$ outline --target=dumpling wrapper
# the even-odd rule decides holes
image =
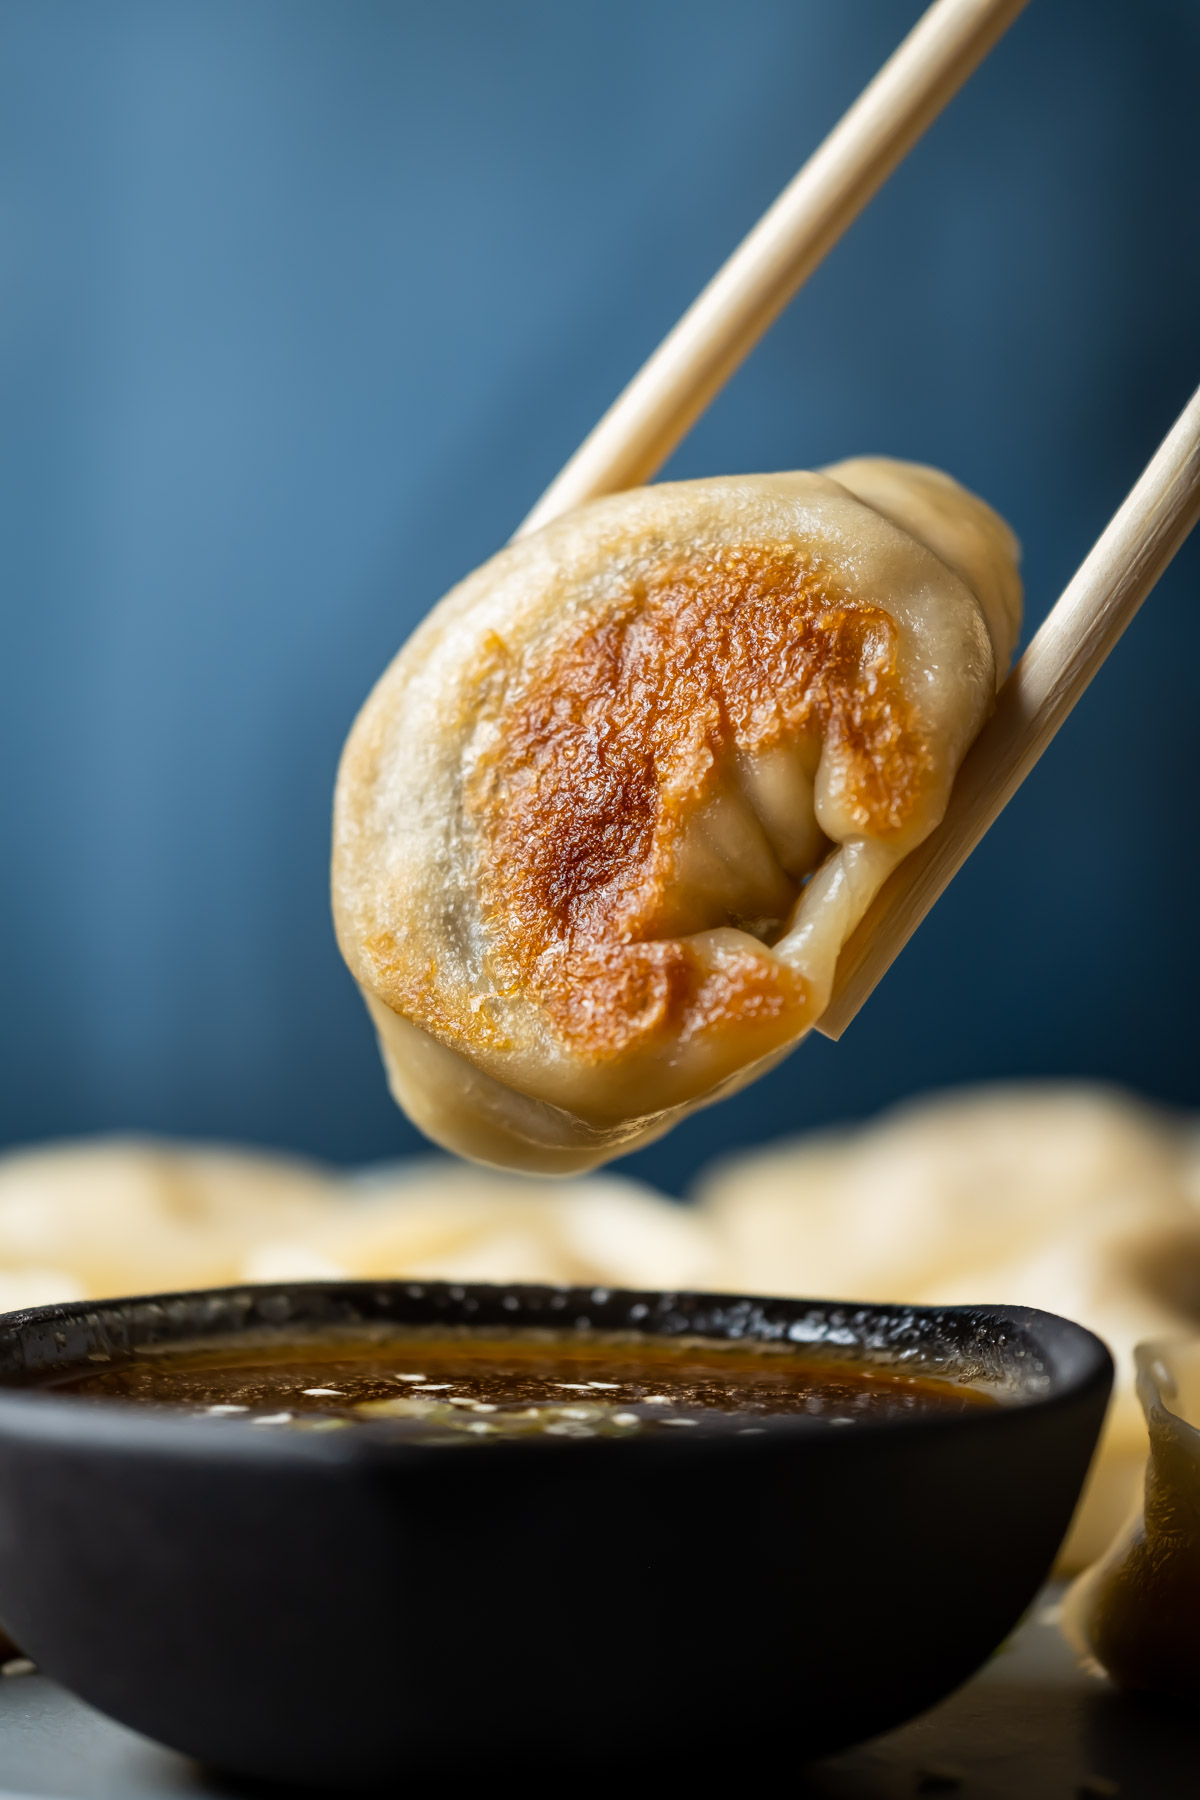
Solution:
[[[644,1185],[611,1174],[563,1183],[504,1175],[440,1157],[399,1162],[350,1173],[279,1153],[116,1137],[45,1144],[0,1155],[0,1310],[140,1293],[252,1282],[386,1278],[537,1282],[634,1287],[712,1287],[720,1274],[717,1239],[696,1209],[678,1206]]]
[[[722,1283],[733,1290],[921,1304],[1024,1304],[1073,1318],[1103,1337],[1116,1359],[1116,1382],[1101,1441],[1058,1565],[1061,1572],[1077,1573],[1101,1555],[1127,1518],[1142,1481],[1148,1441],[1134,1383],[1133,1346],[1145,1338],[1188,1333],[1200,1325],[1200,1199],[1194,1148],[1180,1121],[1113,1089],[1046,1083],[962,1090],[909,1102],[865,1126],[782,1141],[725,1159],[706,1170],[696,1189],[701,1211],[722,1240]]]
[[[1144,1496],[1130,1525],[1099,1562],[1080,1577],[1067,1596],[1062,1624],[1074,1647],[1095,1659],[1121,1686],[1157,1691],[1194,1703],[1200,1700],[1200,1340],[1183,1344],[1149,1343],[1137,1347],[1138,1391],[1149,1432],[1150,1452],[1145,1475]]]
[[[347,1181],[342,1202],[300,1240],[262,1243],[244,1264],[248,1280],[398,1276],[466,1282],[536,1282],[636,1288],[707,1287],[719,1273],[713,1235],[693,1209],[678,1206],[638,1183],[611,1175],[559,1182],[509,1176],[440,1158],[391,1165]]]
[[[322,1221],[339,1190],[334,1174],[295,1156],[159,1140],[115,1137],[42,1144],[0,1156],[0,1311],[98,1297],[220,1285],[244,1280],[243,1257],[257,1241],[302,1237]]]
[[[629,1150],[771,1066],[808,1031],[827,1003],[839,950],[893,867],[941,818],[960,759],[985,718],[1016,639],[1022,601],[1015,539],[988,506],[933,469],[863,458],[826,471],[663,484],[595,501],[503,551],[451,592],[416,631],[367,700],[344,751],[334,806],[333,899],[339,942],[373,1015],[394,1097],[434,1141],[479,1161],[530,1171],[574,1172]]]

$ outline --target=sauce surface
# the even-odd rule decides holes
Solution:
[[[456,1442],[543,1436],[567,1438],[620,1437],[699,1429],[761,1433],[773,1420],[802,1418],[832,1426],[867,1425],[919,1414],[961,1413],[998,1404],[988,1392],[947,1378],[797,1351],[791,1346],[611,1334],[411,1328],[401,1331],[279,1340],[276,1334],[146,1350],[132,1359],[102,1363],[46,1385],[57,1394],[185,1409],[195,1416],[241,1420],[251,1427],[330,1430],[370,1421],[423,1441]]]

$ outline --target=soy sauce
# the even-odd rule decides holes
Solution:
[[[396,1328],[282,1340],[275,1334],[152,1349],[54,1382],[54,1391],[68,1396],[180,1409],[200,1418],[239,1420],[249,1428],[327,1430],[370,1424],[420,1441],[486,1443],[515,1438],[617,1438],[717,1430],[758,1436],[785,1418],[828,1427],[870,1426],[920,1414],[962,1413],[998,1403],[988,1392],[949,1377],[769,1344],[696,1339],[658,1339],[633,1334]]]

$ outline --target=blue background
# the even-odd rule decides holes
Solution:
[[[616,392],[917,16],[908,0],[453,0],[414,5],[298,0],[9,0],[0,10],[0,1140],[131,1126],[283,1144],[349,1161],[414,1149],[419,1140],[388,1099],[365,1014],[335,951],[326,902],[329,803],[339,746],[359,701],[409,629],[446,587],[497,547]],[[1191,0],[1038,0],[842,243],[673,460],[673,475],[810,465],[877,450],[942,464],[991,499],[1024,537],[1030,621],[1036,625],[1199,377],[1200,11]],[[814,1039],[776,1074],[625,1165],[675,1188],[712,1149],[874,1109],[918,1087],[981,1077],[1052,1073],[1113,1075],[1173,1101],[1198,1100],[1196,902],[1200,542],[1182,554],[1057,743],[839,1047]]]

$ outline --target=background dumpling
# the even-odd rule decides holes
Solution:
[[[348,1173],[276,1153],[113,1137],[46,1144],[0,1156],[0,1309],[212,1285],[376,1277],[595,1284],[632,1287],[720,1286],[720,1244],[701,1214],[614,1174],[563,1183],[505,1175],[438,1156],[392,1163]]]
[[[1147,1343],[1137,1347],[1138,1388],[1150,1439],[1142,1499],[1125,1531],[1094,1567],[1080,1577],[1065,1601],[1063,1624],[1068,1638],[1123,1686],[1165,1693],[1195,1705],[1200,1696],[1200,1339],[1181,1343]]]
[[[1134,1383],[1133,1345],[1145,1337],[1193,1331],[1200,1325],[1200,1223],[1194,1138],[1173,1118],[1107,1088],[1046,1084],[963,1091],[912,1102],[866,1126],[779,1143],[714,1165],[697,1187],[701,1210],[723,1243],[723,1281],[742,1291],[929,1304],[1025,1304],[1076,1319],[1104,1337],[1116,1360],[1116,1385],[1098,1452],[1062,1557],[1062,1566],[1077,1571],[1099,1556],[1124,1521],[1140,1486],[1148,1445]]]
[[[313,1230],[338,1189],[333,1174],[306,1160],[276,1153],[115,1136],[41,1145],[0,1156],[0,1310],[87,1298],[191,1288],[243,1280],[246,1253],[260,1241],[301,1237]]]
[[[959,760],[983,720],[1012,645],[1020,591],[1014,538],[991,510],[941,474],[909,465],[864,459],[829,471],[666,484],[598,500],[506,550],[452,591],[416,632],[368,699],[344,751],[335,809],[333,892],[340,945],[369,1002],[396,1097],[435,1141],[480,1160],[543,1171],[585,1168],[661,1132],[680,1114],[751,1078],[797,1042],[826,1005],[839,949],[895,864],[940,819]]]
[[[537,1282],[633,1287],[706,1287],[721,1273],[716,1242],[702,1217],[633,1181],[610,1175],[560,1182],[511,1176],[435,1157],[379,1167],[349,1180],[339,1205],[330,1208],[318,1227],[291,1241],[263,1243],[245,1262],[247,1278],[258,1280],[302,1278],[306,1275]]]

